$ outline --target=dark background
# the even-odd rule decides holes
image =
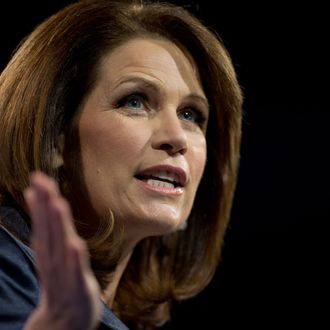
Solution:
[[[330,219],[328,159],[330,135],[329,82],[329,73],[326,67],[329,58],[324,52],[329,41],[327,9],[314,1],[304,4],[290,5],[276,1],[254,6],[232,2],[226,4],[215,1],[172,1],[186,6],[221,36],[231,55],[245,96],[242,151],[240,173],[230,227],[227,234],[221,263],[214,279],[205,291],[194,299],[174,306],[173,320],[163,329],[232,329],[239,325],[267,329],[273,326],[310,326],[315,330],[325,323],[329,308],[327,265],[328,223]],[[45,18],[71,1],[15,1],[0,4],[0,72],[6,64],[12,51],[23,37]]]

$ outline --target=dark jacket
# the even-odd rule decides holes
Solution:
[[[38,303],[40,291],[35,270],[33,252],[28,245],[30,229],[20,213],[15,209],[7,207],[0,207],[0,329],[7,330],[21,330],[32,312]],[[110,310],[105,304],[101,304],[103,308],[101,322],[99,329],[125,330],[129,330]]]

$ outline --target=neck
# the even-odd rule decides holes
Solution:
[[[131,235],[127,232],[125,232],[125,238],[124,238],[120,248],[121,252],[121,257],[116,267],[114,272],[112,274],[110,283],[107,286],[101,293],[101,298],[105,304],[112,308],[120,281],[128,263],[132,255],[133,251],[135,247],[142,238],[143,240],[143,236],[135,237],[138,235]],[[114,235],[120,235],[118,232]]]
[[[101,295],[101,299],[111,308],[113,304],[115,296],[120,280],[127,265],[130,259],[132,252],[132,250],[130,253],[126,254],[126,256],[122,258],[120,262],[118,264],[114,273],[111,281],[107,287],[102,293]]]

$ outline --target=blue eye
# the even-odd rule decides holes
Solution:
[[[116,104],[116,108],[126,108],[136,110],[143,110],[146,108],[146,104],[147,100],[145,96],[139,93],[135,93],[124,97]]]
[[[177,116],[181,119],[188,121],[194,121],[194,123],[197,119],[197,116],[195,112],[190,110],[185,110],[183,111]]]
[[[191,122],[201,126],[205,123],[206,120],[204,116],[199,110],[192,108],[188,108],[184,109],[178,113],[178,118],[184,121]]]
[[[127,107],[139,109],[143,107],[143,102],[142,102],[140,97],[133,96],[129,98],[126,101]]]

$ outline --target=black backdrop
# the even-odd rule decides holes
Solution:
[[[309,324],[316,330],[324,322],[328,307],[328,280],[325,271],[328,259],[326,255],[327,223],[330,219],[328,162],[330,111],[328,104],[329,74],[326,69],[327,56],[324,51],[329,40],[326,10],[316,2],[289,6],[278,2],[266,2],[260,6],[235,3],[225,4],[220,1],[174,1],[179,4],[185,5],[220,35],[232,56],[245,96],[242,153],[240,173],[230,227],[227,233],[222,261],[214,279],[206,290],[193,300],[174,306],[173,320],[163,329],[183,329],[236,328],[237,323],[252,327],[268,328],[277,325],[299,326]],[[42,20],[71,1],[8,1],[0,4],[0,71],[4,67],[17,43]]]

